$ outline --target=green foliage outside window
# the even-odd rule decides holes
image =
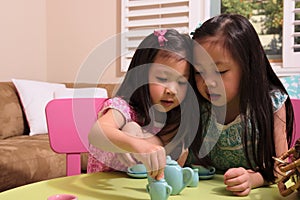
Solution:
[[[283,0],[265,0],[267,1],[256,0],[250,1],[252,0],[222,0],[221,12],[224,13],[235,13],[240,14],[248,18],[252,17],[256,12],[256,15],[264,15],[265,19],[263,23],[264,30],[263,31],[264,34],[282,34],[283,16]]]
[[[221,0],[221,13],[235,13],[243,15],[249,19],[251,18],[252,22],[257,22],[261,24],[261,28],[258,32],[259,35],[274,35],[267,37],[272,37],[269,42],[269,43],[264,46],[266,52],[269,58],[281,58],[282,50],[282,39],[283,17],[283,0]],[[264,16],[261,18],[255,18],[252,16]]]
[[[263,1],[261,4],[262,8],[261,10],[263,11],[262,14],[266,15],[266,20],[265,18],[264,26],[266,30],[266,34],[278,34],[282,35],[283,17],[283,0],[278,0],[272,1],[274,0],[270,0],[266,1]]]
[[[248,1],[234,0],[222,0],[221,9],[221,13],[234,13],[242,15],[248,18],[250,18],[252,15],[253,10],[253,6],[252,2]]]

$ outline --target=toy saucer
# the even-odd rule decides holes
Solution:
[[[199,179],[204,180],[210,179],[213,178],[214,174],[210,174],[212,175],[199,175]]]
[[[127,172],[127,175],[131,176],[129,177],[138,178],[147,178],[147,173],[133,173]]]

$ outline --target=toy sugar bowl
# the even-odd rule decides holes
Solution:
[[[146,189],[150,196],[151,200],[167,200],[170,195],[172,191],[172,187],[168,185],[168,183],[164,180],[166,179],[156,180],[148,176],[148,184],[146,185]]]

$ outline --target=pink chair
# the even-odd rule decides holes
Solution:
[[[294,135],[292,141],[292,145],[294,145],[297,139],[300,138],[300,99],[291,99],[293,107],[294,113],[294,125],[295,123],[294,130]]]
[[[62,154],[66,154],[66,171],[67,176],[76,175],[81,173],[81,158],[80,153],[88,152],[88,148],[89,144],[88,139],[88,134],[92,126],[97,119],[97,113],[101,108],[106,98],[71,98],[69,99],[55,99],[49,102],[46,107],[46,116],[48,127],[48,131],[50,143],[51,148],[56,152]]]

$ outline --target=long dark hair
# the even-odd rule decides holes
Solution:
[[[224,45],[224,49],[227,49],[242,68],[242,75],[240,83],[240,112],[242,121],[245,126],[249,119],[251,126],[251,132],[249,133],[249,127],[243,126],[242,138],[246,156],[248,163],[252,170],[260,172],[266,181],[275,182],[274,169],[274,161],[271,156],[276,156],[274,140],[274,116],[272,102],[270,95],[271,89],[278,89],[287,95],[286,90],[279,79],[274,72],[269,62],[255,30],[247,18],[237,14],[222,14],[206,21],[203,25],[196,29],[193,35],[193,39],[200,43],[209,37],[213,37],[218,38],[218,42]],[[293,110],[290,98],[288,97],[285,103],[286,109],[286,123],[287,141],[290,147],[292,137],[294,116],[293,115]],[[199,143],[199,139],[201,143],[202,130],[200,129],[198,135],[191,148],[196,155],[200,148]],[[251,141],[253,151],[251,152],[247,147],[247,141]],[[254,158],[254,162],[257,168],[250,163],[250,157]],[[204,100],[199,97],[199,101]]]
[[[162,56],[167,59],[170,58],[180,59],[184,58],[188,63],[191,63],[192,55],[192,39],[186,34],[181,34],[177,31],[173,29],[168,29],[164,36],[167,39],[161,47],[158,41],[158,37],[153,33],[147,36],[140,44],[135,52],[125,77],[116,94],[126,100],[129,104],[134,109],[138,116],[137,121],[142,127],[152,123],[151,119],[154,119],[153,114],[150,110],[151,106],[152,106],[148,86],[148,75],[150,66],[154,63],[155,58],[158,56]],[[178,130],[181,123],[183,113],[190,116],[184,108],[189,105],[190,98],[185,98],[181,104],[167,113],[166,124],[158,134],[159,137],[172,133],[175,134]],[[193,84],[195,84],[194,77],[194,69],[190,64],[190,74],[189,81],[190,85],[187,90],[186,97],[190,96],[193,91]],[[168,143],[173,137],[166,142]],[[189,139],[190,143],[193,138]]]

